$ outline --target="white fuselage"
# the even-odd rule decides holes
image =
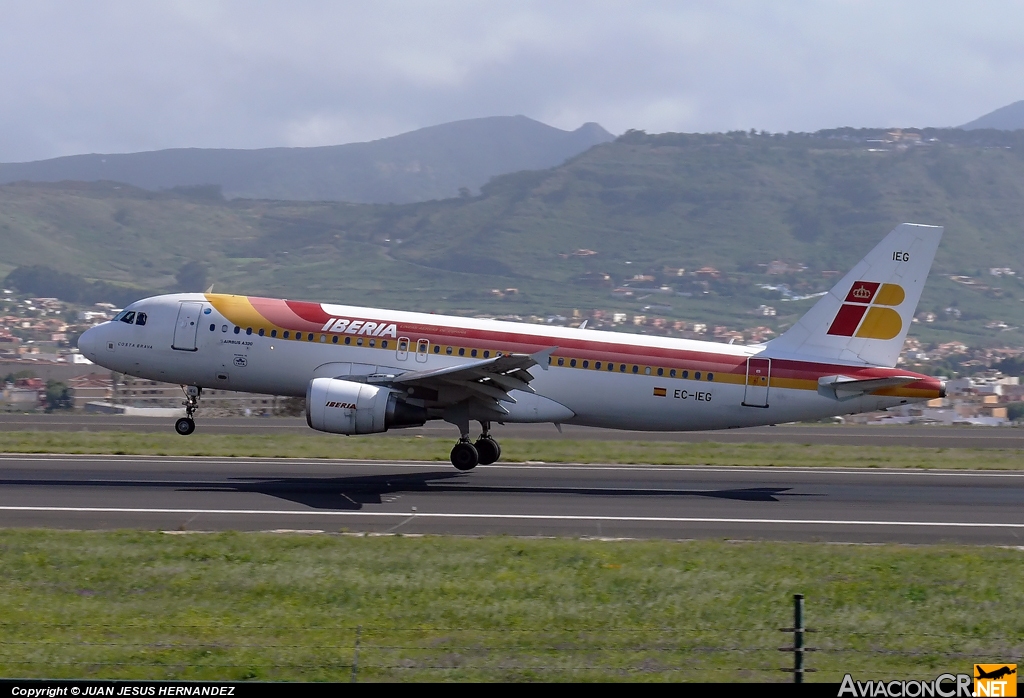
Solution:
[[[285,322],[241,317],[228,307],[246,297],[178,294],[149,298],[130,305],[130,309],[148,316],[145,326],[110,321],[85,332],[79,344],[88,359],[109,369],[142,378],[199,387],[301,397],[313,378],[405,373],[467,363],[488,352],[532,353],[556,346],[550,365],[531,369],[536,396],[515,390],[505,422],[551,422],[636,430],[678,431],[732,428],[812,419],[879,409],[938,396],[940,385],[925,375],[916,390],[894,389],[839,400],[816,389],[818,378],[830,375],[881,377],[894,373],[891,369],[773,357],[762,346],[734,346],[708,342],[344,306],[306,304],[331,318],[316,330],[288,330]],[[394,330],[377,337],[329,325],[333,318],[371,318],[380,330],[394,324]],[[197,304],[196,331],[181,326],[182,303]],[[748,360],[753,357],[771,369],[758,385]],[[182,333],[190,336],[182,349]]]

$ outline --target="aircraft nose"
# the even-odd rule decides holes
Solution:
[[[85,331],[78,339],[78,347],[81,353],[87,358],[95,363],[98,352],[101,346],[101,333],[98,327],[94,327]]]

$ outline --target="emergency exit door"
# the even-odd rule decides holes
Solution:
[[[197,351],[196,338],[203,304],[199,302],[182,302],[180,305],[172,345],[173,350]]]
[[[410,344],[409,338],[405,337],[400,337],[397,341],[397,345],[396,356],[398,360],[403,361],[407,360]]]
[[[749,358],[747,363],[746,379],[743,406],[768,407],[768,396],[770,380],[770,359],[758,358]]]

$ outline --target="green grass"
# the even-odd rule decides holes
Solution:
[[[503,462],[541,461],[546,462],[596,463],[693,464],[753,466],[1001,469],[1022,469],[1024,451],[1017,449],[958,449],[885,446],[838,447],[831,445],[791,444],[727,444],[711,442],[688,443],[641,441],[548,440],[502,439]],[[447,439],[381,436],[351,437],[307,434],[287,435],[221,435],[196,433],[186,439],[172,433],[88,432],[0,432],[0,452],[17,453],[120,454],[185,456],[324,458],[447,461],[453,441]]]
[[[869,546],[778,543],[678,542],[426,537],[366,537],[333,535],[104,533],[0,530],[0,605],[0,671],[7,677],[89,677],[170,679],[347,680],[351,675],[356,629],[360,626],[359,680],[790,680],[779,669],[792,659],[776,650],[790,639],[777,629],[791,624],[792,593],[806,593],[806,623],[820,632],[810,635],[812,681],[839,681],[845,671],[861,678],[933,678],[940,672],[968,672],[973,661],[1019,661],[1024,650],[1024,551],[998,548]]]

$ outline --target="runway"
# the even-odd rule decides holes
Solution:
[[[507,424],[493,427],[498,438],[593,440],[665,441],[686,443],[711,441],[725,443],[801,443],[855,446],[866,445],[888,445],[957,448],[991,448],[1024,449],[1024,429],[987,427],[953,426],[806,425],[798,424],[713,431],[679,432],[637,432],[563,425],[561,434],[552,424]],[[0,431],[95,431],[172,432],[172,420],[162,418],[79,414],[5,414],[0,417]],[[197,433],[228,434],[314,434],[303,418],[205,418],[199,412]],[[457,435],[453,426],[440,422],[432,422],[420,428],[393,430],[376,438],[423,436],[455,440]]]
[[[1024,545],[1024,471],[922,471],[675,466],[498,464],[462,474],[443,463],[396,463],[277,459],[104,456],[0,455],[0,526],[76,529],[138,529],[171,531],[274,530],[424,534],[566,536],[686,539],[697,538],[855,542],[956,543]]]

